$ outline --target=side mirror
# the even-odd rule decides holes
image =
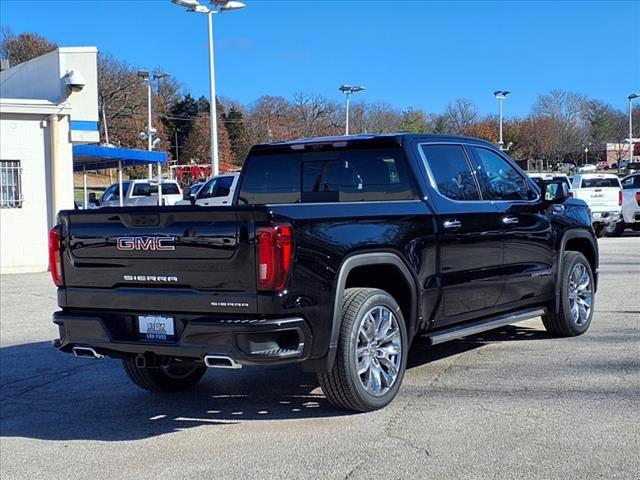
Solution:
[[[561,203],[565,201],[569,196],[569,189],[567,185],[564,181],[555,181],[553,182],[545,182],[543,191],[544,201],[551,203]]]
[[[90,192],[88,196],[88,203],[91,203],[97,206],[99,206],[100,202],[97,198],[97,197],[95,192]],[[85,208],[87,208],[86,205]]]
[[[191,204],[191,205],[195,205],[196,203],[196,196],[192,195],[189,195],[188,198]]]

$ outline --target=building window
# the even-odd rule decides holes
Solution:
[[[2,160],[0,163],[0,208],[21,208],[23,200],[22,193],[22,169],[19,161],[8,161]]]

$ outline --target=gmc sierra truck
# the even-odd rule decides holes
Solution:
[[[395,134],[316,138],[253,146],[245,162],[231,207],[177,206],[108,208],[59,212],[57,225],[50,230],[50,266],[61,309],[52,318],[59,328],[58,349],[81,357],[122,359],[125,371],[137,386],[152,391],[178,391],[194,386],[208,368],[238,369],[245,365],[297,363],[307,371],[315,372],[327,400],[339,408],[365,412],[383,407],[394,398],[403,380],[409,347],[416,335],[436,344],[540,316],[546,329],[554,336],[577,336],[587,331],[592,320],[598,272],[598,248],[586,203],[568,197],[566,183],[549,181],[542,191],[506,154],[487,142],[465,137],[419,134]]]

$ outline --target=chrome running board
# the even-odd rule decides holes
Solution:
[[[429,339],[431,345],[437,345],[452,340],[472,335],[523,321],[543,315],[547,311],[543,308],[535,308],[490,318],[470,323],[458,325],[450,328],[425,333],[422,336]]]

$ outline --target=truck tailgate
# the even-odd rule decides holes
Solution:
[[[251,213],[244,213],[245,219],[240,219],[236,210],[226,207],[217,208],[187,207],[139,207],[135,208],[108,208],[96,210],[62,212],[61,217],[64,227],[65,250],[63,264],[65,287],[94,288],[155,288],[188,289],[202,291],[233,291],[256,292],[255,253],[248,241]]]
[[[576,197],[583,200],[588,204],[592,211],[615,211],[620,209],[619,202],[619,195],[620,189],[612,187],[602,187],[598,188],[581,188],[576,190],[575,193]]]

